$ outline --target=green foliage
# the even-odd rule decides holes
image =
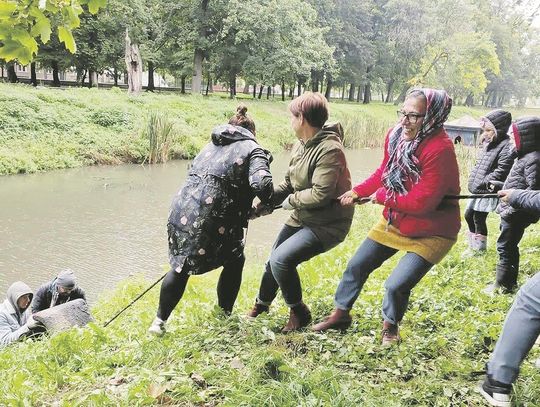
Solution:
[[[73,0],[68,2],[61,0],[36,0],[16,1],[8,0],[0,3],[0,40],[2,44],[0,48],[0,57],[6,61],[17,60],[24,65],[33,60],[38,51],[38,44],[36,40],[39,36],[42,43],[47,43],[51,35],[51,18],[58,19],[57,31],[60,42],[64,42],[66,49],[73,53],[77,50],[73,37],[72,30],[80,25],[79,15],[83,12],[81,5],[87,4],[91,13],[95,13],[106,4],[106,0]]]
[[[170,154],[170,147],[175,135],[173,123],[165,116],[157,111],[154,111],[149,113],[146,125],[143,130],[142,134],[142,138],[149,142],[149,146],[148,161],[150,164],[167,162]]]
[[[474,389],[479,379],[473,372],[482,371],[498,337],[506,314],[513,300],[512,296],[486,296],[480,291],[494,276],[496,252],[494,239],[490,241],[487,254],[464,261],[459,256],[466,242],[461,238],[446,258],[429,272],[414,290],[402,327],[403,344],[386,350],[380,346],[381,308],[384,281],[399,259],[392,259],[370,276],[353,310],[353,324],[346,333],[332,332],[321,334],[306,332],[283,335],[278,332],[287,319],[288,311],[279,295],[270,312],[250,321],[243,316],[252,304],[258,288],[264,259],[249,262],[234,313],[228,319],[216,309],[215,287],[219,272],[191,278],[185,295],[169,319],[167,336],[160,338],[148,337],[146,330],[155,315],[160,290],[154,289],[105,329],[102,324],[151,284],[139,275],[124,281],[114,291],[105,293],[92,310],[97,323],[37,341],[18,343],[0,351],[0,405],[37,404],[129,406],[136,405],[322,406],[326,405],[413,406],[485,405]],[[342,244],[300,266],[305,301],[311,308],[315,319],[320,319],[332,311],[334,291],[346,264],[380,213],[380,206],[365,205],[358,208],[350,235]],[[535,405],[540,398],[540,380],[533,364],[540,352],[536,346],[525,362],[515,386],[516,405]],[[521,283],[540,268],[540,259],[535,254],[540,236],[535,228],[527,231],[522,243]],[[489,216],[489,229],[496,230],[497,218]]]

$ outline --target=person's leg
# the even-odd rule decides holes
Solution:
[[[487,224],[486,220],[489,212],[474,211],[474,215],[473,216],[476,233],[487,237],[488,233]]]
[[[242,279],[242,273],[245,262],[245,257],[243,253],[241,255],[233,258],[226,261],[221,272],[217,287],[218,305],[227,313],[231,313],[239,291]]]
[[[279,286],[272,273],[270,262],[270,260],[268,260],[265,265],[265,269],[261,281],[259,291],[256,302],[265,306],[269,306],[276,297]],[[277,237],[272,249],[271,256],[276,249],[285,241],[294,234],[301,230],[301,228],[292,227],[287,225],[284,225]]]
[[[468,226],[469,232],[472,233],[476,233],[476,227],[474,219],[474,214],[475,212],[473,208],[467,207],[466,211],[465,209],[464,217]]]
[[[302,293],[300,279],[297,270],[297,266],[301,263],[324,251],[323,250],[323,245],[316,235],[308,228],[304,227],[289,237],[273,250],[270,256],[269,264],[272,274],[277,282],[281,291],[286,304],[290,307],[294,307],[302,302]]]
[[[406,311],[411,291],[423,277],[434,265],[427,261],[420,256],[412,252],[408,252],[401,258],[396,267],[386,281],[384,285],[386,290],[383,302],[382,312],[384,320],[394,325],[398,325],[402,319]]]
[[[500,338],[497,342],[493,353],[487,365],[487,373],[492,379],[502,383],[510,385],[515,381],[519,373],[519,368],[522,362],[534,344],[540,332],[540,271],[526,282],[517,293],[516,298],[506,318]]]
[[[350,310],[358,297],[364,284],[371,272],[381,266],[383,262],[396,253],[397,250],[378,243],[368,238],[366,238],[349,261],[335,294],[335,307],[342,310]]]
[[[182,297],[186,287],[189,276],[185,267],[180,273],[172,269],[168,272],[161,286],[159,302],[159,307],[157,312],[157,316],[161,321],[166,321]]]
[[[500,235],[497,241],[497,249],[499,256],[499,260],[496,267],[496,283],[501,286],[509,290],[513,289],[517,283],[517,279],[519,270],[519,264],[520,254],[518,246],[526,228],[530,223],[524,222],[517,218],[509,222],[501,218],[500,231]]]

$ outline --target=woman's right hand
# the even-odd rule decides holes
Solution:
[[[355,200],[358,199],[358,195],[352,190],[349,190],[337,198],[342,206],[351,206],[355,204]]]

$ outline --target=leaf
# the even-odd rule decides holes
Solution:
[[[16,3],[8,2],[2,1],[4,2],[0,2],[0,19],[7,19],[11,17],[12,13],[16,10],[17,6],[17,4]]]
[[[167,385],[161,385],[153,383],[149,385],[149,395],[153,398],[159,398],[167,389]]]
[[[41,38],[42,43],[46,43],[49,41],[52,30],[51,31],[50,21],[46,18],[45,17],[38,20],[37,19],[35,25],[33,26],[31,30],[31,34],[35,37],[39,35]]]
[[[13,31],[12,36],[11,36],[13,40],[17,41],[32,54],[36,53],[38,49],[38,45],[34,38],[25,30],[19,28]]]
[[[63,26],[59,26],[58,29],[58,37],[60,41],[64,43],[66,47],[71,53],[75,53],[76,51],[76,46],[71,30],[70,30]]]
[[[99,11],[100,8],[104,8],[106,5],[107,0],[89,0],[88,3],[88,8],[90,12],[90,13],[95,14]]]
[[[18,60],[21,64],[25,65],[31,62],[33,56],[31,52],[17,41],[14,41],[8,38],[2,40],[3,44],[0,48],[0,59],[3,59],[7,61]]]

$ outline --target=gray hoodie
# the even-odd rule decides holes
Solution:
[[[29,332],[29,329],[26,324],[27,321],[30,316],[30,305],[24,310],[22,310],[18,307],[17,302],[20,297],[29,293],[31,301],[33,294],[29,286],[23,282],[17,281],[8,288],[7,297],[4,302],[0,305],[0,348],[5,346],[17,340]]]

